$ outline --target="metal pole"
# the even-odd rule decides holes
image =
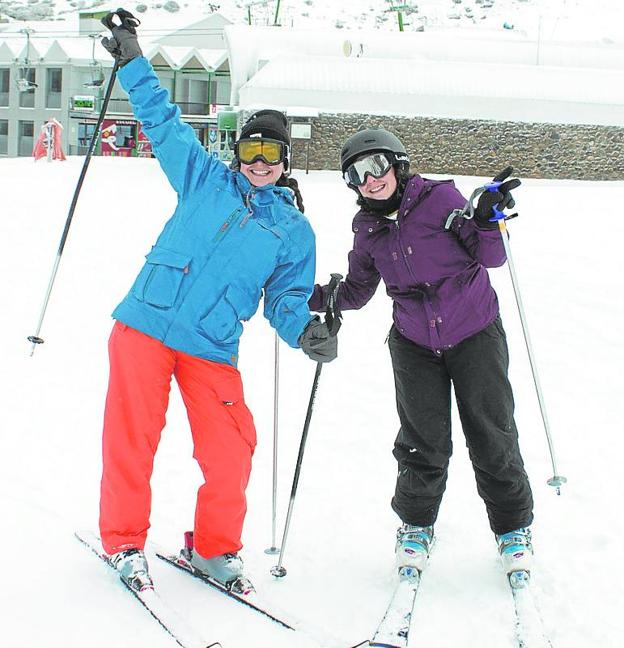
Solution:
[[[30,355],[32,357],[37,344],[42,344],[44,341],[40,336],[41,329],[64,247],[67,239],[77,202],[82,186],[100,131],[101,127],[108,105],[114,84],[119,64],[117,58],[114,63],[97,123],[92,136],[79,178],[71,203],[58,249],[52,272],[46,292],[37,327],[35,334],[27,337],[32,344]]]
[[[296,465],[290,497],[288,509],[279,555],[278,564],[271,569],[271,575],[278,577],[282,577],[286,575],[287,571],[282,565],[283,557],[289,530],[302,464],[303,457],[311,419],[312,411],[322,367],[322,363],[318,361],[316,369],[302,435]]]
[[[279,394],[279,337],[276,331],[275,335],[274,370],[274,413],[273,458],[272,504],[272,539],[271,546],[265,550],[265,553],[272,555],[279,553],[279,549],[276,545],[276,519],[277,497],[277,471],[278,449],[278,416]]]
[[[520,318],[536,391],[546,435],[550,454],[553,471],[553,477],[547,481],[548,485],[555,487],[558,495],[560,495],[560,489],[561,485],[567,482],[566,478],[558,474],[556,463],[554,447],[546,411],[545,403],[540,383],[536,364],[531,342],[525,313],[520,292],[516,273],[508,237],[506,224],[504,218],[497,221],[505,250],[510,274]]]
[[[276,577],[284,577],[287,573],[282,564],[296,494],[300,475],[304,452],[307,438],[316,394],[323,363],[318,361],[317,364],[305,420],[294,474],[286,520],[280,550],[278,564],[271,569],[270,573]],[[341,314],[337,302],[337,295],[342,275],[333,272],[328,287],[325,320],[330,336],[336,336],[341,326]]]
[[[274,20],[274,26],[278,26],[278,20],[280,8],[280,0],[277,0],[276,7],[275,15]]]

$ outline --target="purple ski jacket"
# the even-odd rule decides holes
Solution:
[[[359,309],[371,299],[381,279],[385,281],[387,293],[393,300],[393,320],[400,333],[417,344],[429,348],[438,355],[488,326],[497,317],[499,310],[497,296],[490,283],[486,268],[503,266],[506,257],[499,230],[481,230],[473,220],[456,217],[450,229],[445,231],[445,223],[452,210],[464,207],[466,200],[456,188],[453,181],[434,181],[415,175],[407,182],[396,221],[361,209],[353,219],[354,245],[348,257],[349,263],[348,272],[339,289],[337,303],[342,310]],[[309,304],[311,310],[323,311],[328,287],[316,285]]]

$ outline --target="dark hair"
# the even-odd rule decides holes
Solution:
[[[298,208],[301,213],[304,213],[304,206],[301,192],[300,192],[298,183],[296,179],[285,174],[282,175],[275,184],[278,186],[286,187],[291,190],[294,194],[295,200]]]

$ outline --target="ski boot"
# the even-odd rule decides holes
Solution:
[[[256,593],[253,585],[243,574],[243,561],[237,553],[229,553],[209,558],[203,558],[193,547],[193,532],[185,532],[185,547],[181,553],[190,563],[195,573],[237,595],[246,597]]]
[[[153,582],[149,574],[147,561],[143,550],[132,548],[113,554],[110,558],[111,565],[119,572],[121,580],[132,590],[137,592],[141,592],[154,589]]]
[[[530,576],[530,572],[532,565],[533,549],[531,539],[531,532],[529,527],[521,528],[496,536],[498,547],[502,562],[510,583],[513,588],[522,588],[528,583]]]
[[[409,578],[414,573],[414,569],[419,575],[425,568],[434,539],[434,535],[433,526],[419,526],[404,524],[397,531],[397,538],[395,550],[396,562],[400,577],[405,577]]]

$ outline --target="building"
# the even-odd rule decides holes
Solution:
[[[312,30],[231,24],[217,13],[188,25],[188,16],[168,16],[166,29],[143,22],[140,43],[163,83],[206,148],[229,159],[237,125],[251,111],[265,107],[283,110],[291,121],[294,167],[318,169],[338,168],[341,141],[363,125],[382,125],[396,132],[412,155],[413,167],[422,172],[492,176],[509,163],[525,176],[595,179],[624,179],[624,40],[547,40],[512,31],[444,29],[415,32]],[[42,40],[16,29],[0,42],[0,155],[28,155],[39,128],[50,115],[65,125],[65,144],[70,153],[83,153],[92,135],[112,61],[91,36],[99,30],[98,13],[82,13],[72,39],[63,34]],[[115,86],[99,150],[108,155],[150,155],[149,146],[132,115],[124,92]]]
[[[313,31],[230,25],[225,30],[230,62],[232,101],[244,115],[263,106],[280,109],[289,114],[294,111],[310,126],[309,139],[294,142],[294,166],[317,169],[338,168],[341,142],[363,125],[383,126],[396,132],[412,155],[413,167],[421,172],[492,176],[510,163],[524,176],[596,179],[624,179],[624,41],[571,42],[536,40],[516,32],[450,29],[420,32],[381,32]]]
[[[86,12],[70,23],[27,23],[25,28],[10,22],[0,34],[0,156],[29,156],[42,125],[52,116],[64,125],[63,145],[68,154],[81,154],[86,151],[94,130],[112,68],[112,59],[99,42],[104,30],[98,19],[106,13]],[[226,158],[232,137],[218,128],[218,113],[229,108],[230,84],[228,58],[222,29],[230,22],[217,13],[189,25],[172,30],[146,29],[147,36],[141,39],[144,54],[153,64],[163,85],[182,110],[183,119],[193,126],[200,140],[210,150],[220,150]],[[115,83],[97,153],[112,155],[150,155],[149,146],[132,114],[125,92]]]

